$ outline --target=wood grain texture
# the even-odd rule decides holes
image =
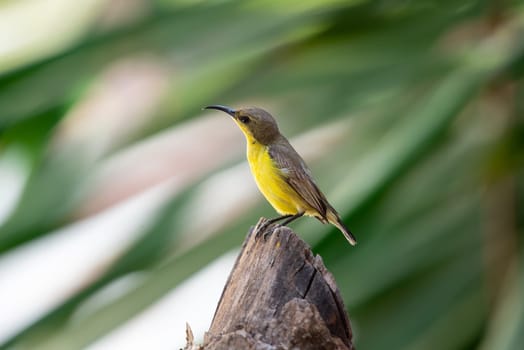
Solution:
[[[263,227],[267,219],[261,219],[255,228],[251,230],[246,239],[225,287],[210,328],[205,337],[202,349],[353,349],[351,328],[339,291],[331,274],[325,267],[320,257],[313,255],[309,247],[289,228],[277,225]]]

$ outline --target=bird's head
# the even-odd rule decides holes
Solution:
[[[211,105],[204,108],[207,109],[213,109],[223,111],[231,116],[245,135],[248,142],[257,142],[266,145],[276,139],[280,134],[276,121],[268,112],[260,108],[255,107],[251,107],[236,109],[220,105]]]

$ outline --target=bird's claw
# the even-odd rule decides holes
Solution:
[[[265,243],[270,235],[271,236],[276,228],[277,227],[274,227],[270,229],[266,229],[263,234],[263,237]]]
[[[267,242],[267,238],[273,233],[274,229],[269,229],[271,222],[269,221],[265,221],[260,225],[255,227],[256,235],[257,236],[254,237],[259,238],[261,234],[265,242],[266,240]]]

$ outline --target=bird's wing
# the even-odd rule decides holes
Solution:
[[[276,165],[281,171],[287,182],[300,197],[310,206],[318,211],[321,221],[326,219],[326,212],[329,205],[325,197],[314,182],[310,170],[300,156],[289,143],[286,139],[269,146],[269,153]]]

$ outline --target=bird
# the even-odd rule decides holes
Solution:
[[[210,105],[203,108],[205,109],[222,111],[231,116],[245,136],[247,145],[247,158],[251,172],[260,191],[280,216],[268,221],[267,225],[280,221],[285,225],[304,215],[314,217],[323,223],[330,223],[340,230],[351,245],[356,245],[357,241],[353,234],[342,221],[339,214],[328,201],[313,179],[311,171],[303,159],[281,133],[274,117],[264,109],[256,107],[250,107],[235,109],[221,105]]]

